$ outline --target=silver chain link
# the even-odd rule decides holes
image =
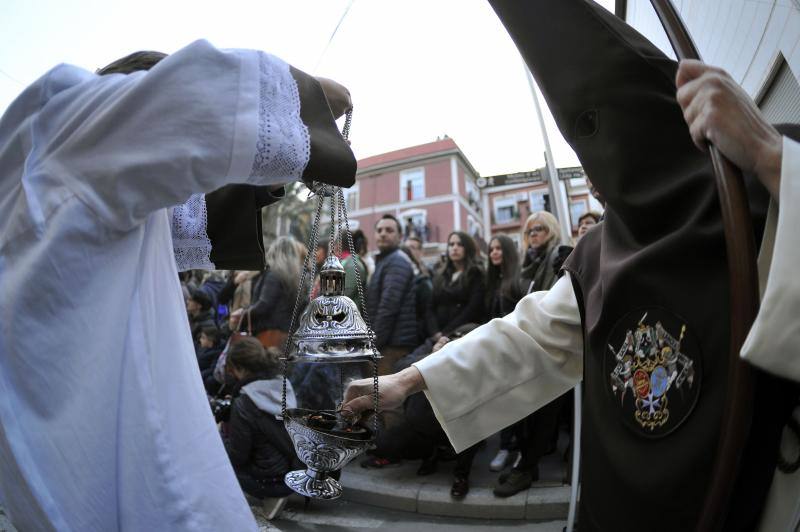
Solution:
[[[299,307],[303,294],[308,273],[309,273],[309,260],[313,265],[311,269],[312,274],[305,297],[310,298],[311,290],[313,290],[313,272],[316,266],[315,256],[317,247],[317,229],[318,229],[324,202],[324,195],[320,194],[318,198],[314,221],[311,228],[307,248],[309,251],[306,255],[300,280],[290,323],[289,332],[285,341],[281,364],[283,377],[282,388],[282,400],[281,404],[282,412],[282,416],[285,420],[287,403],[286,399],[287,393],[288,367],[288,359],[293,336],[295,324],[298,317]]]
[[[336,215],[337,213],[336,208],[337,190],[341,187],[331,187],[330,204],[331,204],[330,211],[329,238],[329,244],[328,255],[337,255],[336,250],[336,244],[337,236],[336,231],[337,227],[336,222]]]
[[[344,204],[344,194],[340,187],[339,194],[340,214],[344,221],[345,225],[345,231],[342,240],[346,237],[351,257],[353,261],[359,300],[362,310],[362,317],[365,321],[370,339],[370,347],[373,354],[371,358],[373,369],[373,396],[374,406],[373,429],[376,438],[379,430],[379,393],[378,370],[378,352],[376,346],[374,330],[371,325],[364,295],[363,284],[357,265],[355,262],[357,256],[354,247],[353,240],[346,208]]]

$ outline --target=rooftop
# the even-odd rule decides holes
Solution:
[[[388,164],[401,162],[406,160],[417,159],[422,157],[456,150],[460,152],[460,149],[452,138],[447,137],[428,143],[401,149],[365,158],[358,161],[358,171],[360,172],[369,168],[384,166]]]

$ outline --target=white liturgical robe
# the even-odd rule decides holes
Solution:
[[[455,449],[461,451],[525,417],[569,390],[583,379],[583,343],[579,309],[568,273],[558,280],[550,291],[533,293],[522,299],[512,313],[483,325],[464,337],[447,344],[438,352],[414,364],[422,374],[427,388],[425,392],[439,421]],[[742,357],[764,370],[800,382],[800,284],[797,280],[796,268],[800,261],[800,247],[797,243],[797,229],[800,225],[800,210],[793,207],[800,202],[800,144],[784,137],[781,190],[782,211],[771,207],[759,260],[763,297],[761,309],[742,350]],[[776,471],[762,518],[761,530],[795,530],[800,522],[800,471],[789,475]],[[800,453],[800,446],[788,429],[784,433],[782,444],[786,458],[792,459]],[[800,420],[800,407],[793,414]]]
[[[287,63],[257,51],[221,51],[200,40],[164,59],[150,71],[100,76],[66,64],[53,69],[19,95],[0,121],[0,502],[19,531],[57,530],[61,531],[254,530],[257,526],[237,481],[211,415],[196,362],[173,251],[170,207],[231,183],[270,185],[299,180],[310,158],[309,127],[301,121],[299,89]]]

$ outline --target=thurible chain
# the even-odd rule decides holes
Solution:
[[[281,359],[282,372],[283,376],[282,391],[282,417],[286,418],[286,403],[288,372],[288,359],[301,299],[304,295],[303,293],[306,286],[306,280],[309,270],[309,262],[312,256],[315,256],[317,245],[317,230],[321,216],[324,200],[324,194],[319,194],[314,221],[311,227],[309,239],[307,247],[310,251],[306,255],[303,265],[302,273],[297,291],[295,302],[290,322],[289,333],[285,341],[283,355]],[[309,287],[305,297],[310,297],[310,292],[313,288],[313,275],[310,279]],[[313,262],[315,268],[315,259]]]

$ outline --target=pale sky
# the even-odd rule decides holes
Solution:
[[[336,79],[350,89],[355,104],[351,138],[355,155],[361,158],[434,140],[445,133],[456,141],[481,176],[530,170],[544,166],[544,144],[520,56],[486,0],[352,0],[276,0],[211,2],[206,0],[121,0],[114,2],[95,0],[1,0],[0,5],[0,111],[4,110],[22,89],[54,65],[65,62],[93,70],[135,50],[148,49],[170,53],[201,37],[221,48],[258,48],[276,55],[303,71]],[[577,165],[578,160],[560,136],[545,107],[555,162],[558,167]],[[328,40],[349,4],[350,10],[326,51]],[[600,4],[613,11],[613,0],[600,0]]]

